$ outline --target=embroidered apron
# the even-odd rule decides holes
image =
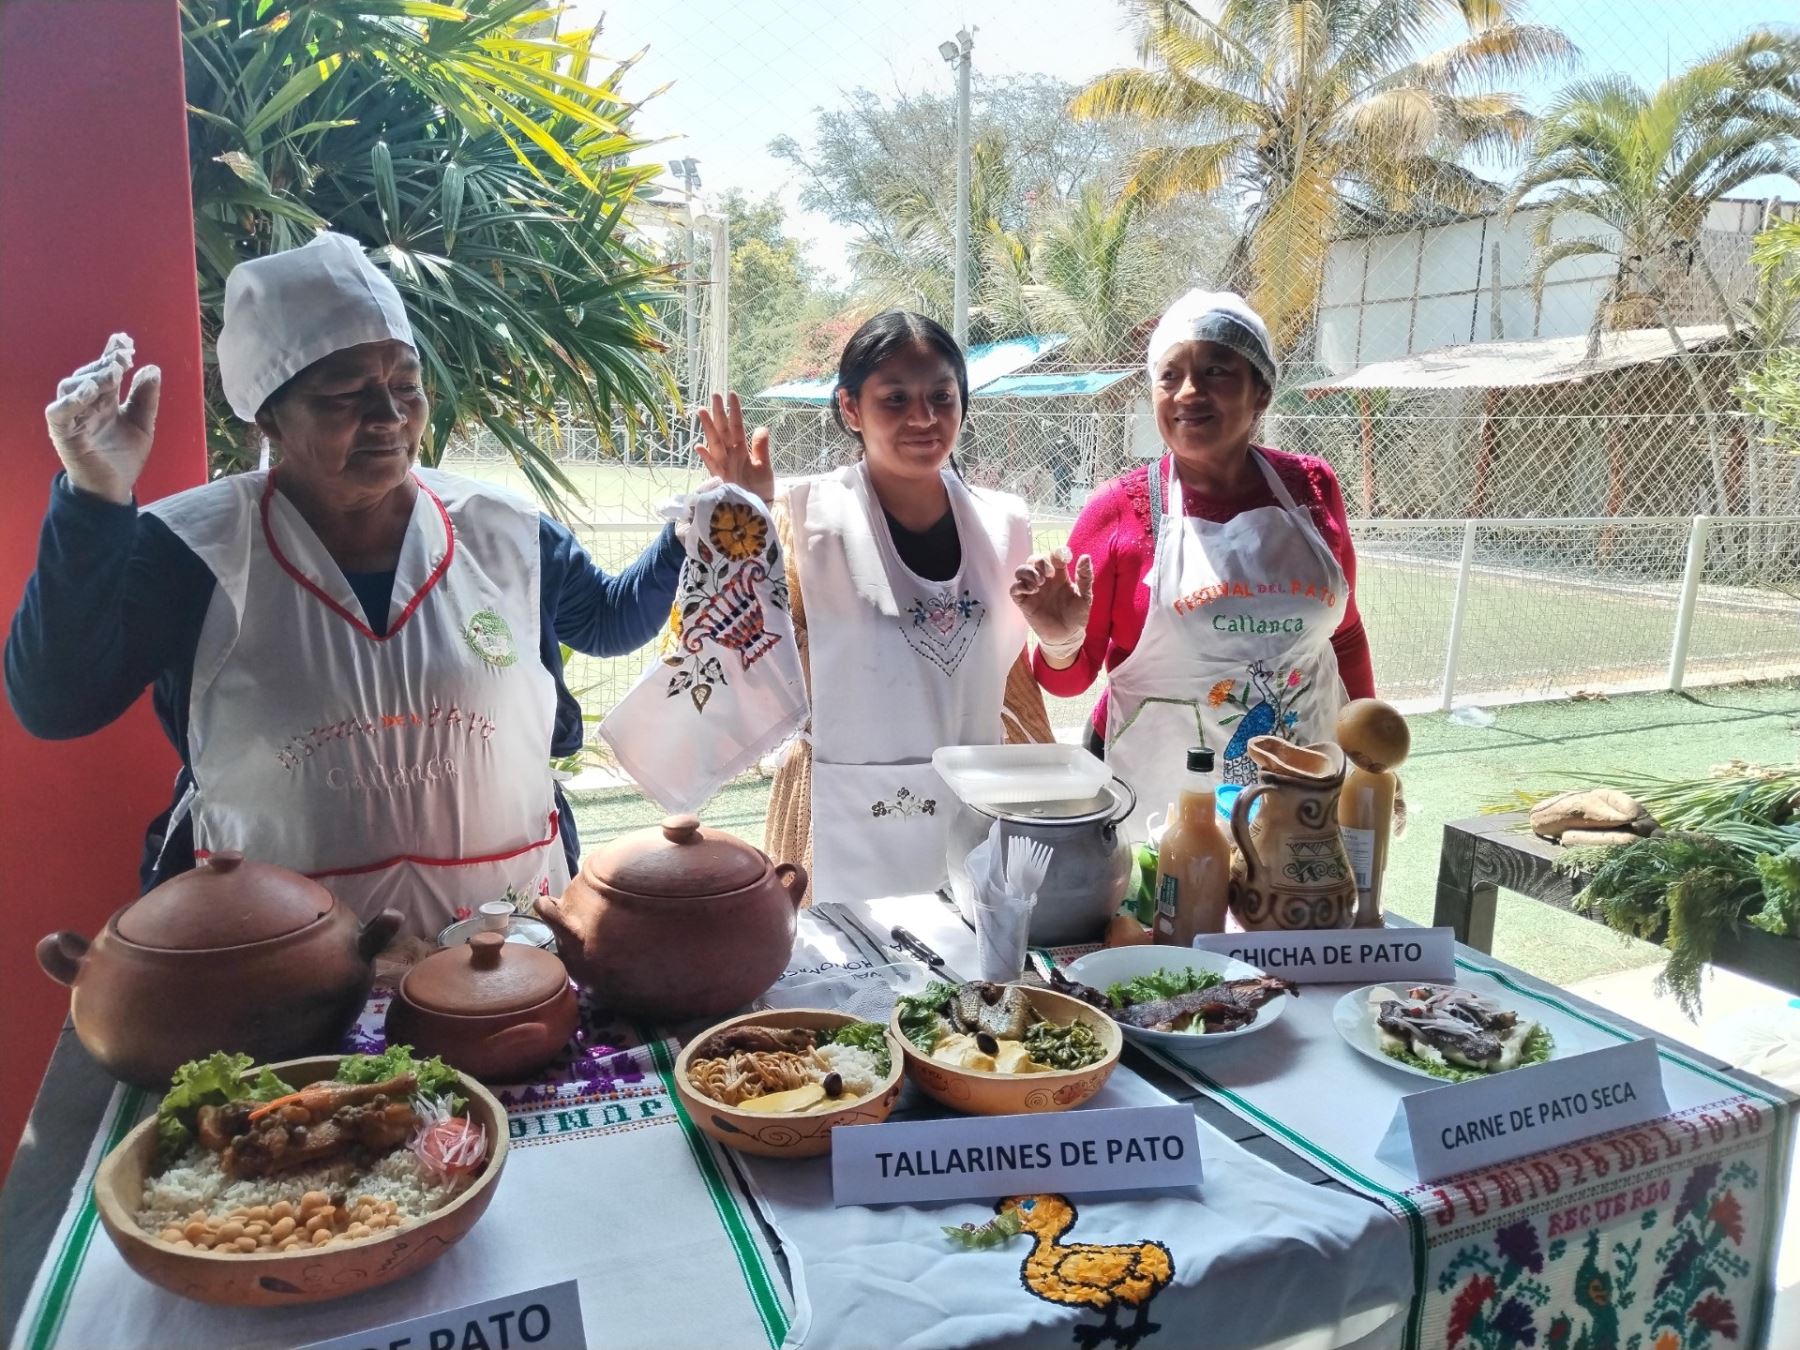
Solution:
[[[568,882],[549,764],[556,686],[539,658],[540,551],[536,510],[481,484],[423,470],[397,567],[385,637],[376,637],[343,573],[293,505],[275,489],[277,471],[243,474],[151,506],[208,565],[218,582],[195,653],[188,734],[194,786],[179,808],[193,815],[196,855],[228,848],[314,876],[362,916],[392,905],[407,916],[407,931],[431,937],[461,912],[500,898],[522,906]]]
[[[963,555],[958,575],[942,583],[917,577],[900,559],[863,464],[788,489],[811,638],[813,896],[824,903],[938,890],[947,880],[946,839],[955,801],[929,762],[938,746],[1003,742],[1002,708],[1007,674],[1025,644],[1025,622],[1007,593],[1012,573],[1031,552],[1029,517],[1017,498],[969,489],[952,473],[943,473]]]
[[[1143,839],[1148,816],[1169,810],[1178,793],[1188,747],[1211,746],[1222,761],[1222,782],[1251,783],[1257,774],[1245,746],[1256,735],[1275,734],[1301,744],[1332,738],[1345,696],[1331,640],[1347,602],[1345,574],[1306,510],[1299,507],[1263,454],[1250,452],[1279,504],[1243,512],[1222,524],[1186,516],[1173,455],[1167,456],[1167,481],[1156,467],[1150,473],[1154,561],[1145,583],[1151,591],[1143,633],[1135,649],[1109,676],[1106,755],[1111,768],[1138,792],[1132,826]]]

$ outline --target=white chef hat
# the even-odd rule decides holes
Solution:
[[[1258,371],[1270,389],[1275,386],[1278,369],[1266,324],[1242,296],[1230,292],[1193,289],[1176,300],[1159,321],[1148,343],[1147,362],[1150,375],[1154,381],[1159,363],[1172,346],[1189,341],[1210,341],[1226,346],[1242,356]]]
[[[222,388],[236,416],[252,422],[267,398],[301,370],[335,352],[366,343],[393,340],[415,345],[405,307],[392,281],[369,261],[361,245],[345,235],[324,231],[304,246],[238,264],[227,276],[223,324],[216,346]]]

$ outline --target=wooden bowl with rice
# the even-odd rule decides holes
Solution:
[[[882,1038],[889,1058],[886,1073],[870,1073],[868,1091],[851,1092],[863,1084],[842,1074],[844,1105],[833,1107],[828,1097],[799,1112],[763,1112],[724,1102],[707,1095],[695,1080],[696,1051],[707,1048],[708,1042],[740,1028],[835,1030],[861,1020],[833,1009],[781,1009],[743,1014],[716,1025],[688,1041],[677,1060],[674,1077],[677,1094],[688,1115],[701,1130],[728,1148],[756,1156],[799,1159],[821,1156],[830,1152],[832,1130],[841,1126],[872,1124],[886,1120],[897,1101],[902,1087],[903,1065],[900,1049],[891,1033]],[[823,1047],[818,1054],[835,1059],[835,1047]],[[822,1074],[831,1065],[818,1066]]]
[[[420,1215],[409,1208],[431,1196],[421,1183],[380,1160],[346,1182],[345,1198],[353,1206],[363,1196],[395,1206],[391,1215],[377,1208],[381,1222],[391,1225],[362,1237],[338,1236],[323,1246],[280,1251],[229,1252],[178,1246],[141,1226],[139,1217],[150,1198],[146,1184],[155,1178],[162,1199],[180,1195],[184,1178],[155,1173],[158,1143],[156,1118],[139,1123],[100,1163],[93,1186],[99,1220],[129,1266],[144,1278],[177,1295],[212,1304],[252,1307],[277,1307],[320,1302],[356,1294],[411,1275],[436,1261],[476,1223],[490,1203],[509,1150],[506,1110],[486,1088],[463,1073],[456,1091],[468,1099],[467,1118],[485,1129],[489,1152],[471,1182],[446,1202]],[[332,1078],[342,1057],[329,1055],[268,1065],[286,1082],[297,1086]],[[278,1175],[261,1180],[279,1184]]]

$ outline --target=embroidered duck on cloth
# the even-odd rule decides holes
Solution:
[[[1080,1217],[1073,1203],[1062,1195],[1042,1194],[1007,1198],[996,1205],[996,1214],[1015,1214],[1020,1227],[1032,1236],[1034,1245],[1021,1264],[1020,1279],[1026,1289],[1046,1302],[1104,1312],[1103,1322],[1076,1324],[1073,1339],[1084,1350],[1094,1350],[1108,1342],[1122,1350],[1129,1350],[1161,1328],[1148,1320],[1150,1303],[1173,1278],[1173,1256],[1163,1243],[1149,1240],[1134,1244],[1065,1243],[1060,1240]],[[1121,1304],[1136,1310],[1130,1325],[1119,1324]]]
[[[953,675],[970,647],[985,615],[985,605],[965,588],[958,592],[948,589],[914,599],[911,607],[900,616],[901,626],[910,646],[948,675]]]

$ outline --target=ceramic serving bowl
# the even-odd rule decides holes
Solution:
[[[321,1302],[366,1291],[413,1274],[437,1260],[477,1222],[491,1201],[508,1153],[507,1115],[499,1102],[475,1080],[462,1073],[457,1091],[468,1099],[468,1115],[486,1129],[490,1152],[479,1177],[449,1204],[408,1226],[358,1239],[339,1239],[323,1249],[301,1249],[286,1253],[228,1254],[175,1247],[142,1230],[136,1222],[146,1177],[156,1161],[157,1133],[154,1116],[137,1125],[99,1165],[94,1184],[94,1198],[100,1221],[128,1266],[147,1280],[179,1296],[226,1306],[278,1307]],[[340,1056],[285,1061],[270,1066],[286,1082],[298,1086],[329,1078],[336,1070]]]
[[[1103,1012],[1069,996],[1033,986],[1022,986],[1036,1014],[1060,1026],[1082,1021],[1094,1030],[1106,1052],[1099,1061],[1082,1069],[1017,1075],[954,1067],[928,1058],[900,1033],[898,1008],[890,1020],[891,1039],[900,1044],[909,1077],[930,1097],[956,1111],[983,1116],[1062,1111],[1080,1105],[1098,1093],[1116,1067],[1124,1041],[1119,1026]]]
[[[1266,972],[1243,961],[1215,952],[1155,944],[1099,949],[1083,956],[1065,968],[1067,978],[1105,992],[1110,985],[1162,970],[1194,969],[1215,974],[1225,981],[1258,978]],[[1253,1021],[1237,1030],[1207,1033],[1169,1032],[1118,1024],[1127,1038],[1152,1048],[1180,1054],[1229,1042],[1269,1027],[1284,1013],[1291,997],[1283,994],[1262,1005]]]
[[[701,1093],[687,1077],[694,1049],[715,1033],[747,1023],[778,1028],[802,1027],[816,1030],[842,1026],[860,1020],[832,1009],[770,1009],[746,1014],[721,1022],[689,1040],[675,1063],[675,1086],[681,1102],[691,1119],[704,1132],[728,1148],[758,1156],[796,1159],[820,1156],[830,1152],[832,1130],[840,1126],[875,1124],[887,1119],[900,1095],[903,1064],[898,1037],[889,1033],[890,1070],[872,1093],[838,1109],[816,1114],[768,1114],[751,1112],[719,1103]]]

